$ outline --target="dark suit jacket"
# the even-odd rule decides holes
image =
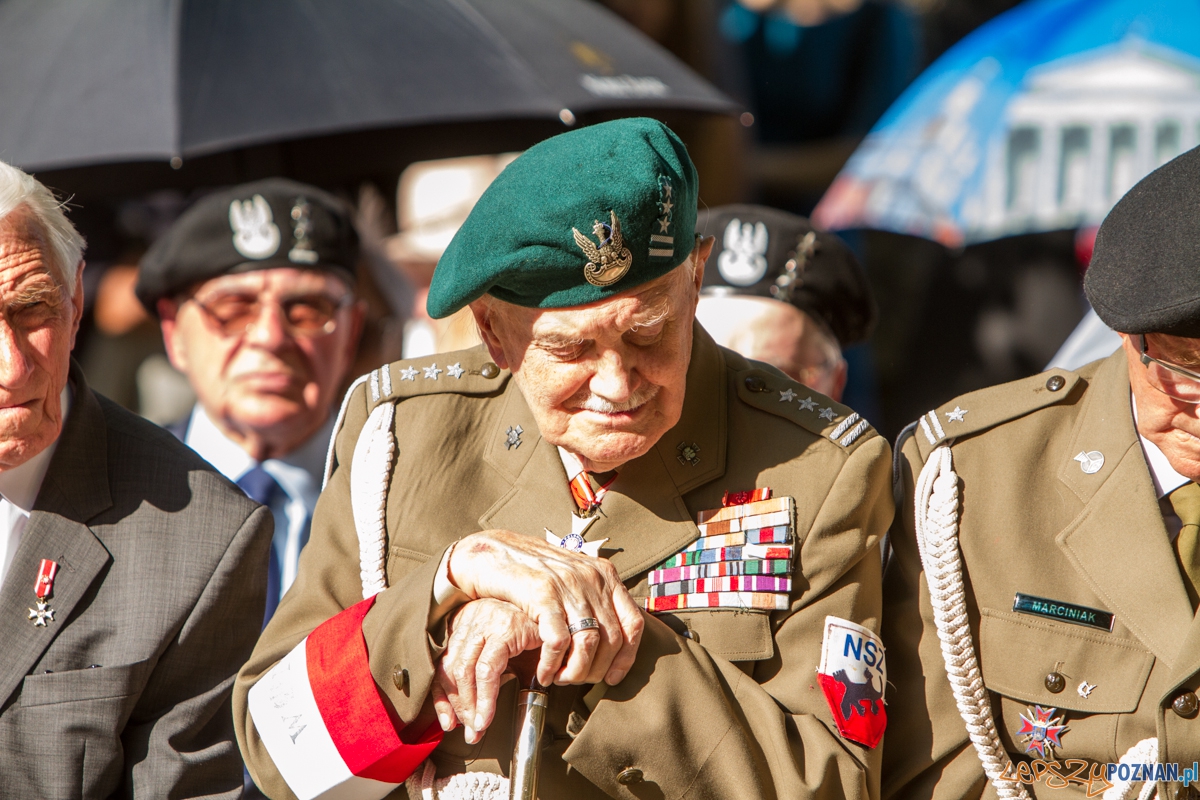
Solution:
[[[72,364],[73,405],[26,529],[0,593],[0,796],[17,798],[192,797],[239,797],[242,787],[242,765],[234,739],[229,696],[235,673],[249,655],[260,630],[264,601],[263,574],[273,526],[271,515],[167,432],[91,392],[76,364]],[[28,620],[39,562],[45,557],[60,563],[51,603],[56,618],[43,628]]]

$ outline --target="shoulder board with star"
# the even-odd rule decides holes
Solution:
[[[735,372],[735,380],[739,398],[749,405],[789,420],[824,439],[847,450],[851,450],[863,441],[877,434],[865,419],[851,409],[771,369],[752,367]]]
[[[1075,372],[1059,369],[1053,369],[1030,377],[986,388],[960,396],[925,414],[905,430],[897,444],[898,451],[909,434],[917,442],[922,458],[926,458],[939,444],[952,443],[956,439],[978,433],[1051,405],[1066,401],[1073,396],[1082,378]]]
[[[482,345],[470,349],[438,354],[420,358],[397,361],[374,370],[363,377],[369,407],[373,408],[380,403],[417,396],[448,393],[478,395],[492,394],[503,390],[511,373],[492,362],[486,349]]]

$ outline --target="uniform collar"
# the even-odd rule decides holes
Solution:
[[[1054,537],[1062,553],[1101,599],[1104,607],[1116,614],[1141,642],[1171,667],[1180,657],[1182,636],[1192,625],[1194,614],[1185,591],[1146,459],[1140,446],[1131,411],[1127,359],[1122,349],[1102,362],[1091,378],[1067,449],[1048,454],[1060,461],[1059,480],[1083,502],[1078,514]]]

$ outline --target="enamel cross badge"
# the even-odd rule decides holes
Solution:
[[[1045,709],[1036,705],[1033,709],[1027,709],[1029,716],[1021,713],[1022,726],[1013,734],[1026,745],[1026,753],[1035,754],[1043,760],[1053,760],[1056,756],[1054,748],[1062,748],[1061,735],[1068,730],[1061,716],[1055,718],[1056,708]]]
[[[597,516],[583,517],[572,515],[572,532],[564,537],[560,537],[547,528],[545,532],[546,542],[558,546],[570,551],[593,557],[598,557],[601,548],[608,538],[588,542],[584,538],[584,534],[589,526],[599,518]]]

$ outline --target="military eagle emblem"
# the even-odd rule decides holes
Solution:
[[[593,234],[599,241],[599,245],[595,244],[585,235],[573,227],[574,240],[588,259],[584,272],[585,277],[590,284],[601,287],[609,286],[622,278],[632,266],[632,256],[630,251],[624,244],[619,221],[614,211],[610,211],[611,227],[597,220],[593,224]]]
[[[235,249],[244,257],[258,260],[270,257],[276,253],[281,241],[281,233],[274,221],[270,205],[262,195],[256,194],[252,199],[243,201],[233,200],[229,209],[229,222],[234,235],[232,239]]]

